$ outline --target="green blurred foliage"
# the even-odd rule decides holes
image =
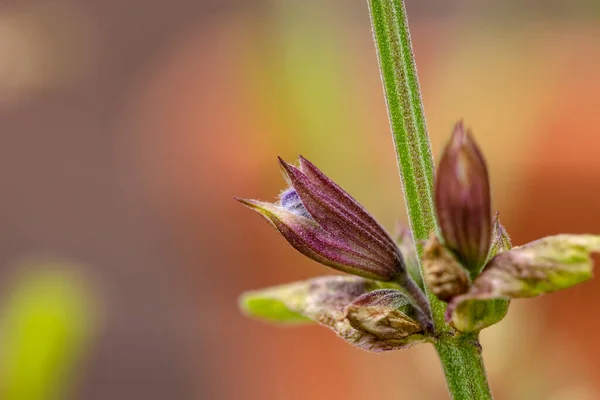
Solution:
[[[75,363],[80,357],[90,333],[94,315],[90,294],[80,278],[68,273],[58,264],[42,264],[18,278],[11,289],[0,313],[0,398],[8,400],[46,400],[63,398],[73,377]]]

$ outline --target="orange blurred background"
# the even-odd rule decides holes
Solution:
[[[275,156],[291,161],[301,153],[362,202],[390,231],[397,219],[406,219],[365,0],[294,1],[240,0],[57,0],[5,1],[0,6],[0,308],[35,260],[64,260],[64,270],[77,273],[93,301],[88,312],[94,319],[75,363],[66,376],[61,399],[258,399],[444,399],[447,395],[439,363],[431,346],[419,346],[406,351],[376,355],[353,348],[327,330],[315,326],[281,329],[241,317],[236,304],[240,292],[332,272],[294,252],[266,223],[231,199],[235,196],[272,200],[284,186]],[[556,232],[600,233],[600,3],[594,0],[460,1],[406,0],[434,155],[438,155],[456,119],[465,118],[486,154],[491,174],[494,204],[516,245]],[[592,400],[600,398],[599,331],[600,280],[596,280],[551,296],[513,303],[505,321],[483,332],[484,357],[496,399]]]

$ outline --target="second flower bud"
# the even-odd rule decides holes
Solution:
[[[484,158],[469,131],[465,130],[463,123],[459,122],[455,127],[452,137],[445,149],[440,162],[436,179],[435,190],[436,209],[443,238],[446,246],[455,253],[459,260],[469,271],[472,277],[477,275],[485,262],[490,246],[492,224],[491,217],[491,211],[490,188],[487,169]]]

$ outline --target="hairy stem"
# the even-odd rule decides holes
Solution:
[[[451,336],[439,338],[435,343],[435,347],[442,363],[449,390],[453,399],[466,399],[489,400],[493,399],[488,383],[485,369],[481,353],[481,347],[476,333],[471,334],[465,334],[455,337]]]
[[[405,200],[414,242],[417,246],[418,255],[422,255],[421,242],[427,239],[431,231],[439,233],[433,198],[434,167],[410,36],[405,8],[403,0],[368,0],[371,19],[390,123],[394,141]],[[445,323],[444,316],[446,305],[428,291],[427,296],[430,304],[435,329],[440,338],[435,345],[444,368],[450,394],[454,400],[483,400],[492,398],[488,385],[477,335],[467,335],[454,336],[453,329]],[[475,369],[473,373],[468,373],[471,367]]]

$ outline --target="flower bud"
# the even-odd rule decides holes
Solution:
[[[433,233],[431,237],[426,243],[423,250],[423,258],[424,280],[427,286],[440,300],[447,302],[456,296],[466,292],[469,287],[469,279],[466,271],[458,262],[452,253],[442,245]]]
[[[425,334],[424,329],[419,322],[418,316],[421,311],[413,306],[409,299],[401,291],[390,289],[382,289],[369,292],[360,296],[347,306],[345,310],[345,315],[351,325],[357,330],[367,332],[381,339],[388,340],[404,341],[412,335],[419,334]]]
[[[436,179],[435,191],[436,209],[444,241],[447,247],[456,253],[460,261],[470,272],[472,277],[476,276],[483,266],[487,256],[490,245],[492,225],[490,191],[487,168],[483,156],[469,132],[464,129],[463,122],[458,122],[455,127],[452,137],[445,149],[440,162]]]
[[[300,158],[300,168],[291,165],[280,159],[281,167],[292,186],[281,193],[279,203],[269,203],[246,199],[237,199],[244,204],[264,216],[282,235],[293,247],[303,254],[323,264],[339,270],[372,279],[386,281],[397,280],[404,283],[408,280],[403,257],[398,247],[387,233],[359,203],[304,158]]]

